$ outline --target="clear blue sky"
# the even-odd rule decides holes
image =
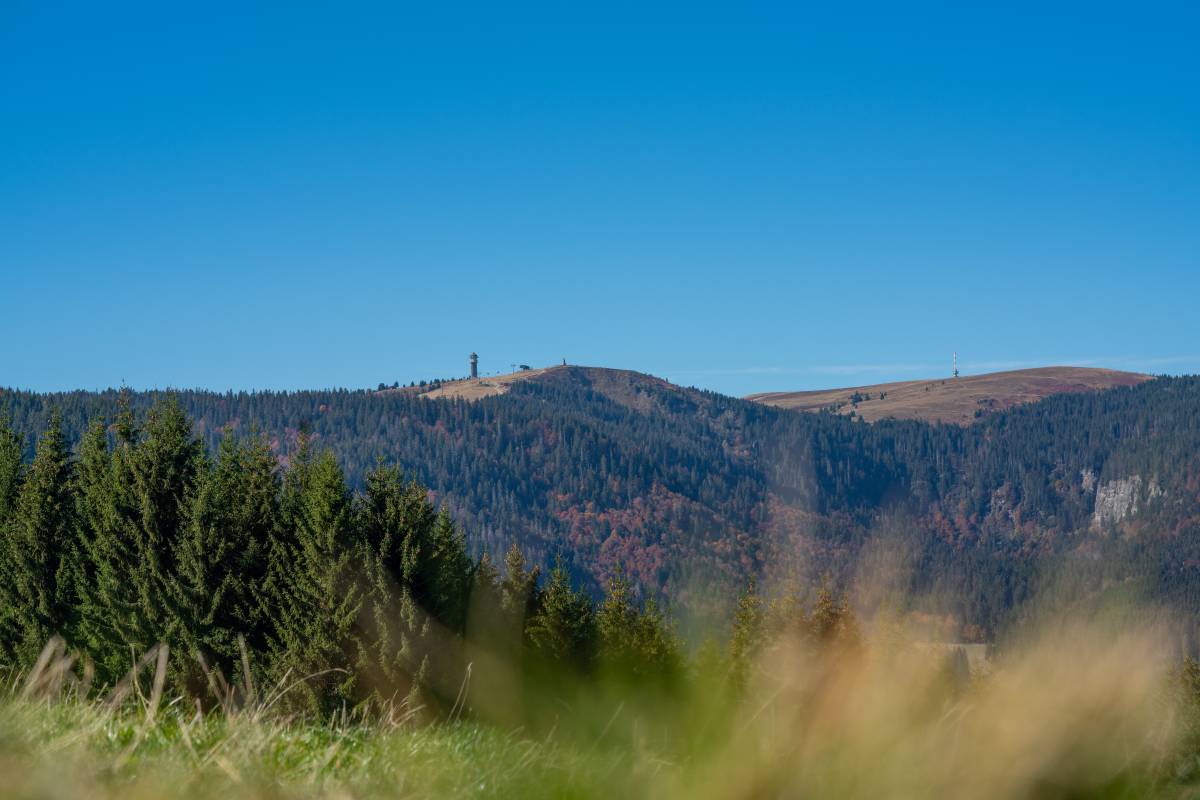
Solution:
[[[429,16],[441,4],[246,8],[241,4],[67,4],[6,0],[0,17],[0,384],[41,390],[102,387],[315,388],[464,374],[468,352],[478,350],[482,371],[560,361],[631,368],[730,393],[805,388],[944,374],[956,348],[967,371],[1067,362],[1174,373],[1200,371],[1200,18],[1196,4],[816,4],[810,9],[595,4],[455,6],[453,14]]]

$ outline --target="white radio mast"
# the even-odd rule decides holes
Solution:
[[[959,370],[957,366],[957,353],[955,350],[952,357],[953,373],[953,377],[955,378],[959,377]]]

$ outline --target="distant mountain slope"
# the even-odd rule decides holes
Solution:
[[[832,410],[842,414],[853,414],[872,422],[886,418],[923,420],[967,424],[989,411],[1001,410],[1058,394],[1098,390],[1135,385],[1153,379],[1148,375],[1104,369],[1058,366],[940,379],[909,381],[814,391],[760,393],[747,396],[747,400],[782,408],[804,411]]]
[[[444,381],[425,385],[383,389],[379,390],[379,394],[402,393],[422,396],[428,399],[460,399],[473,400],[505,394],[514,383],[539,377],[551,371],[565,369],[564,365],[533,369],[523,369],[519,371],[502,375]]]
[[[954,636],[985,640],[1032,594],[1043,573],[1065,563],[1087,587],[1131,585],[1200,613],[1200,378],[1164,378],[1110,390],[1067,393],[988,414],[971,425],[933,425],[907,419],[867,424],[840,414],[804,414],[674,385],[639,372],[564,366],[508,383],[505,393],[472,399],[362,390],[244,393],[178,392],[181,401],[210,449],[225,436],[263,432],[283,461],[289,457],[301,429],[338,456],[354,485],[381,458],[426,484],[462,524],[474,550],[499,556],[514,540],[543,566],[559,557],[593,593],[618,569],[646,591],[697,610],[728,604],[753,576],[762,582],[798,576],[809,587],[826,575],[841,583],[872,587],[876,597],[906,597]],[[40,394],[0,389],[0,409],[26,437],[27,449],[57,406],[69,436],[76,439],[90,418],[113,419],[121,400],[116,392]],[[156,393],[135,393],[124,400],[137,412],[155,402]]]

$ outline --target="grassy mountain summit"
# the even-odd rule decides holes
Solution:
[[[1100,368],[1064,366],[1052,366],[954,377],[925,379],[816,390],[757,392],[743,399],[785,409],[812,412],[825,411],[859,417],[870,422],[886,419],[904,419],[969,424],[987,412],[999,411],[1056,395],[1134,386],[1153,379],[1152,375]],[[666,381],[633,371],[599,367],[565,366],[526,368],[506,374],[440,381],[419,386],[381,389],[381,393],[410,393],[430,399],[457,399],[474,400],[506,394],[516,384],[527,381],[542,382],[583,381],[619,395],[627,394],[628,387],[648,383],[671,387]]]
[[[956,377],[906,381],[832,389],[791,392],[768,392],[749,395],[746,399],[777,407],[803,411],[831,410],[843,414],[855,414],[871,422],[883,419],[915,419],[966,424],[986,413],[1040,400],[1058,394],[1100,390],[1139,384],[1152,379],[1150,375],[1097,368],[1054,366]]]
[[[413,386],[379,389],[380,394],[402,393],[440,400],[454,399],[475,400],[507,394],[515,385],[525,382],[535,382],[561,385],[573,383],[593,387],[604,395],[630,397],[630,392],[639,393],[633,387],[654,385],[659,388],[669,388],[686,391],[662,379],[630,370],[564,364],[539,368],[523,368],[514,372],[490,376],[444,380]]]

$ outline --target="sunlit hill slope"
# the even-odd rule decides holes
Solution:
[[[745,399],[777,407],[802,411],[829,410],[873,421],[887,418],[937,421],[966,424],[986,413],[1040,400],[1053,395],[1133,386],[1151,379],[1149,375],[1096,368],[1054,366],[967,376],[909,381],[810,391],[756,393]]]

